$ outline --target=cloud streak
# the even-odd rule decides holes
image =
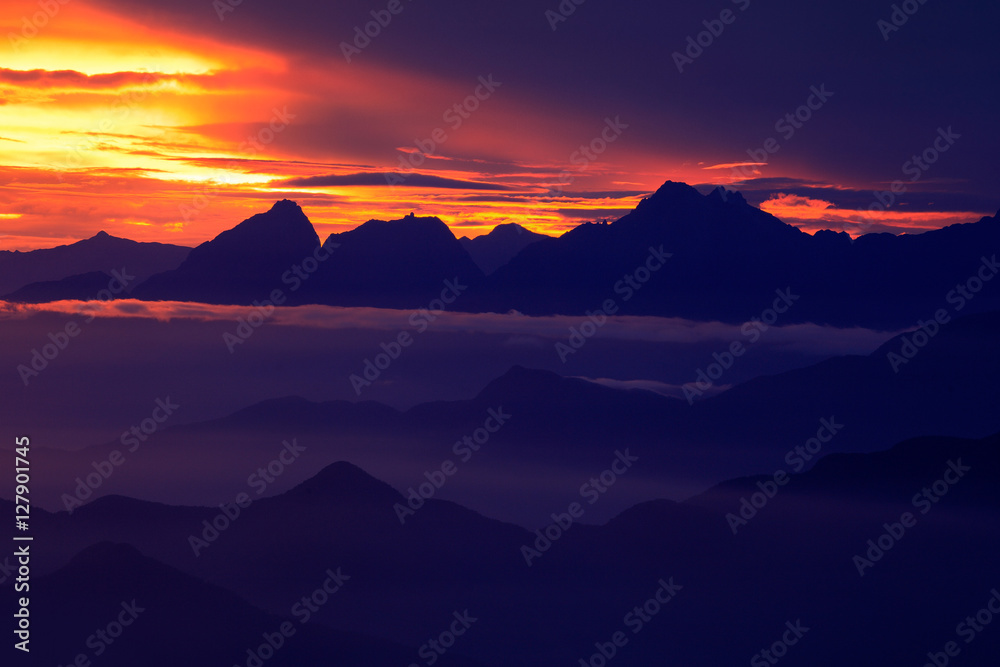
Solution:
[[[475,190],[496,191],[505,191],[513,188],[498,184],[448,178],[429,174],[415,173],[379,172],[373,173],[332,174],[311,176],[291,179],[278,184],[287,187],[336,187],[349,186],[384,187],[405,184],[410,187]]]
[[[68,314],[87,312],[99,318],[132,318],[162,321],[183,320],[235,322],[254,309],[241,306],[226,306],[181,302],[148,302],[124,299],[106,302],[61,301],[43,304],[16,304],[0,302],[0,317],[22,319],[44,312]],[[658,343],[700,343],[715,341],[724,344],[743,338],[739,325],[647,316],[620,316],[609,318],[599,334],[602,339]],[[518,314],[443,312],[434,322],[434,331],[499,335],[552,342],[565,339],[571,326],[578,326],[580,318],[571,316],[534,317]],[[277,307],[268,321],[270,325],[332,330],[359,329],[393,332],[409,327],[408,319],[414,311],[372,308],[350,308],[316,305],[290,307]],[[768,342],[806,353],[841,354],[867,354],[896,334],[860,328],[841,328],[805,323],[785,326],[772,326],[768,332]]]

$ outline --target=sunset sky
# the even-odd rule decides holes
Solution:
[[[995,86],[1000,69],[991,33],[1000,19],[998,6],[983,2],[925,3],[895,31],[878,25],[892,15],[891,5],[853,0],[824,7],[788,0],[699,1],[675,8],[661,2],[614,3],[589,0],[556,20],[557,0],[517,0],[489,4],[444,0],[312,3],[301,0],[183,0],[165,3],[148,0],[8,0],[0,12],[0,250],[48,247],[106,232],[131,239],[197,245],[284,197],[300,202],[322,237],[374,218],[397,218],[411,211],[443,218],[459,236],[481,234],[502,221],[557,235],[585,220],[619,217],[668,178],[706,187],[720,183],[743,192],[749,201],[804,229],[920,231],[994,214],[999,206]],[[720,25],[723,31],[679,69],[675,54],[689,48],[688,37]],[[897,179],[906,185],[884,213],[862,214]],[[373,21],[373,11],[387,23],[362,49],[353,44],[357,28]],[[910,162],[936,143],[947,147],[925,171]],[[812,102],[806,122],[779,121]],[[829,91],[823,102],[811,91]]]

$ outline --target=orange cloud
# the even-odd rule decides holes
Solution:
[[[0,247],[22,249],[91,236],[99,230],[130,238],[197,245],[284,197],[300,201],[322,235],[355,227],[369,218],[396,219],[411,211],[441,217],[460,234],[477,235],[500,223],[515,222],[546,233],[560,233],[587,219],[614,218],[668,179],[697,183],[707,170],[756,168],[764,165],[740,162],[706,166],[681,155],[659,152],[633,139],[627,126],[613,143],[603,141],[606,117],[540,106],[501,77],[493,93],[469,104],[482,82],[475,77],[459,81],[366,60],[347,65],[338,53],[309,59],[247,46],[224,31],[196,35],[158,23],[143,24],[97,8],[85,0],[68,2],[28,38],[23,21],[38,11],[37,1],[11,0],[0,11],[0,31],[23,36],[5,57],[0,74],[0,184]],[[777,198],[767,203],[768,210],[806,229],[850,223],[856,212],[831,210],[816,203]],[[896,211],[876,216],[880,224],[913,229],[941,221],[928,214],[906,217]],[[394,171],[407,177],[395,187],[373,187],[370,181]],[[601,146],[594,158],[582,158],[582,148]]]
[[[948,225],[969,222],[981,217],[974,212],[947,212],[892,210],[878,212],[836,208],[832,202],[785,193],[778,193],[762,203],[760,208],[789,224],[793,224],[804,231],[811,233],[821,230],[843,231],[854,237],[873,232],[914,233],[940,228]]]

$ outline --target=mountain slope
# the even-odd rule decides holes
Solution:
[[[445,300],[434,307],[460,310],[467,289],[476,287],[483,277],[482,273],[448,227],[439,218],[409,216],[399,220],[389,221],[371,220],[352,230],[330,236],[325,243],[335,249],[330,260],[322,264],[297,297],[297,303],[319,303],[341,306],[365,306],[391,308],[428,308],[433,299]]]
[[[220,494],[227,498],[247,489],[247,476],[272,459],[292,440],[305,449],[267,491],[282,491],[337,460],[350,460],[402,489],[421,482],[425,471],[438,470],[445,459],[465,465],[440,493],[447,498],[502,518],[535,526],[587,480],[609,467],[617,450],[627,449],[641,460],[591,514],[603,519],[630,505],[656,497],[683,499],[727,478],[784,467],[787,453],[814,438],[825,420],[844,425],[823,448],[823,453],[876,450],[888,443],[928,434],[978,438],[1000,430],[995,376],[1000,373],[1000,358],[995,352],[1000,313],[967,316],[944,326],[914,358],[894,372],[887,353],[902,350],[910,334],[896,337],[871,355],[837,357],[803,369],[758,378],[693,404],[642,390],[623,390],[539,370],[514,367],[468,400],[425,403],[403,412],[376,403],[310,402],[303,399],[282,399],[256,404],[222,419],[163,429],[93,494],[117,493],[165,501],[210,502]],[[63,494],[77,487],[76,478],[124,446],[117,441],[70,452],[37,448],[38,470],[32,483],[36,502],[50,508],[65,508]],[[461,442],[502,412],[504,423],[475,450]],[[190,467],[184,475],[199,481],[182,493],[170,473],[180,459]],[[519,503],[511,504],[507,492],[512,484],[519,489]]]
[[[481,239],[458,241],[440,219],[409,217],[393,221],[371,220],[351,231],[329,236],[326,250],[318,252],[314,229],[295,203],[283,201],[196,249],[180,268],[149,279],[135,290],[136,297],[246,304],[267,298],[275,288],[283,289],[291,304],[318,304],[409,309],[426,308],[437,298],[449,309],[470,312],[504,312],[515,310],[531,315],[584,314],[613,299],[619,314],[650,315],[740,323],[762,316],[773,305],[778,290],[795,295],[792,306],[779,316],[780,325],[807,322],[898,331],[948,305],[972,313],[1000,309],[1000,292],[986,284],[1000,269],[993,250],[1000,245],[1000,216],[913,235],[868,234],[853,241],[844,233],[820,232],[811,236],[752,206],[739,193],[716,190],[705,196],[686,184],[668,181],[627,215],[608,225],[584,224],[563,235],[526,244],[514,227],[502,226]]]
[[[286,494],[256,501],[217,533],[197,557],[187,545],[221,509],[168,507],[116,497],[99,500],[71,515],[39,513],[33,526],[50,568],[80,550],[104,540],[123,541],[164,562],[281,614],[329,568],[339,568],[352,579],[315,616],[314,622],[415,646],[437,633],[456,611],[468,610],[478,621],[455,649],[493,665],[573,664],[621,629],[629,639],[620,654],[631,665],[710,665],[742,663],[780,638],[788,622],[810,628],[786,661],[789,665],[914,664],[954,636],[955,623],[984,606],[1000,572],[997,560],[984,557],[1000,547],[1000,496],[995,482],[1000,473],[1000,435],[983,439],[919,438],[878,453],[825,456],[816,467],[772,489],[751,515],[741,505],[771,480],[770,476],[729,481],[686,503],[655,501],[633,507],[602,526],[587,525],[588,513],[543,543],[538,533],[496,522],[452,504],[430,499],[402,524],[393,506],[406,498],[348,463],[335,464]],[[100,557],[95,564],[53,580],[51,589],[72,600],[88,596],[111,603],[129,597],[130,569]],[[972,664],[991,664],[1000,653],[1000,636],[985,633],[964,650]],[[906,511],[914,518],[869,565],[857,561]],[[666,589],[676,587],[672,602],[649,607],[641,625],[628,612]],[[181,599],[203,600],[180,582],[162,588]],[[157,581],[156,573],[143,572],[136,579]],[[538,551],[526,565],[525,545]],[[743,511],[743,525],[728,518]],[[923,493],[934,488],[934,501]]]
[[[1000,244],[1000,217],[912,235],[869,234],[852,243],[847,235],[828,232],[809,235],[748,204],[739,194],[716,191],[704,196],[685,184],[668,182],[627,215],[609,225],[583,225],[553,241],[529,247],[491,276],[486,289],[472,301],[475,310],[504,312],[513,308],[529,314],[580,314],[598,307],[608,298],[614,298],[624,314],[669,316],[740,323],[759,316],[773,303],[775,290],[788,289],[801,298],[780,319],[782,324],[810,322],[891,330],[909,326],[944,306],[950,291],[974,278],[984,264],[995,275],[994,251]],[[1000,290],[982,289],[974,300],[967,300],[968,313],[1000,309]],[[661,248],[673,257],[651,275],[642,274],[650,248]],[[633,287],[624,282],[628,275]]]
[[[61,569],[36,581],[31,598],[34,640],[31,644],[33,664],[64,664],[82,654],[103,665],[130,667],[136,665],[167,666],[181,663],[195,666],[260,664],[260,656],[270,656],[266,664],[291,667],[306,664],[353,666],[406,664],[415,654],[416,650],[304,622],[305,615],[293,613],[295,596],[290,591],[288,607],[282,615],[263,613],[230,592],[180,572],[144,556],[132,546],[102,542],[86,548]],[[323,587],[327,575],[321,570],[314,573],[314,583],[301,591],[307,595]],[[449,659],[441,664],[470,665],[468,661]],[[335,592],[327,604],[340,603]],[[338,584],[348,588],[349,580]]]
[[[111,236],[102,231],[93,237],[72,244],[27,252],[0,251],[0,295],[12,292],[32,283],[56,281],[72,276],[99,271],[109,273],[114,270],[124,270],[135,277],[134,282],[130,282],[129,289],[152,275],[176,268],[187,256],[191,248],[161,243],[143,243]]]
[[[134,290],[133,296],[146,300],[174,300],[229,304],[245,304],[270,299],[273,291],[279,289],[288,292],[296,277],[292,271],[307,261],[318,262],[314,254],[319,251],[319,239],[311,224],[297,204],[283,199],[265,213],[255,215],[194,249],[183,263],[174,270],[156,275],[142,283]]]
[[[127,297],[127,292],[120,287],[108,273],[97,271],[67,277],[59,280],[38,282],[27,285],[3,297],[6,301],[26,303],[41,303],[62,300],[95,300],[108,295],[114,298]],[[109,289],[109,284],[119,290],[119,294],[112,293]]]
[[[466,237],[458,239],[485,275],[489,275],[508,262],[522,250],[526,247],[537,242],[552,238],[546,235],[533,232],[515,223],[498,224],[490,233],[470,239]]]

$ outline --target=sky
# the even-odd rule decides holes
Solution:
[[[411,212],[441,217],[458,236],[483,234],[499,223],[516,222],[541,233],[559,234],[584,221],[617,218],[667,180],[684,181],[707,191],[718,184],[743,192],[748,201],[806,230],[913,233],[992,215],[1000,208],[995,123],[1000,55],[990,46],[1000,7],[987,1],[807,3],[784,0],[699,0],[678,6],[644,0],[623,5],[602,0],[514,0],[486,5],[455,0],[346,0],[334,3],[249,0],[7,0],[0,15],[0,250],[30,250],[89,237],[100,231],[138,240],[197,245],[284,197],[301,204],[322,238],[372,219],[394,219]]]

